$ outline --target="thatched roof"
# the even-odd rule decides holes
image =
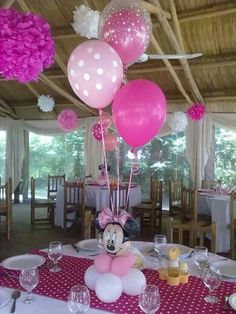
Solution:
[[[157,83],[163,90],[168,100],[168,112],[184,111],[194,102],[204,102],[207,106],[207,111],[220,112],[236,112],[236,2],[223,0],[153,0],[142,2],[150,12],[153,24],[153,35],[147,53],[192,53],[199,52],[204,53],[202,57],[186,61],[164,61],[150,60],[144,63],[136,63],[128,68],[126,75],[128,80],[140,78],[151,80]],[[84,4],[95,10],[102,11],[109,1],[105,0],[15,0],[0,0],[0,7],[13,7],[20,11],[29,11],[42,15],[51,25],[52,31],[56,46],[56,53],[55,64],[41,75],[37,82],[24,85],[14,81],[7,81],[0,77],[0,115],[12,117],[18,119],[55,119],[58,113],[67,108],[71,108],[77,111],[79,117],[85,117],[97,115],[97,111],[83,104],[74,93],[69,84],[66,73],[66,68],[69,57],[73,49],[86,39],[76,34],[71,25],[73,21],[73,12],[80,4]],[[42,94],[50,95],[55,99],[56,105],[52,113],[42,113],[37,106],[37,97]]]

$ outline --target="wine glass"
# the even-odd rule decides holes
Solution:
[[[24,303],[31,303],[33,298],[32,294],[32,290],[36,287],[39,281],[39,273],[37,268],[25,268],[21,270],[19,277],[19,281],[21,286],[27,291],[27,295],[24,301]]]
[[[167,246],[167,239],[165,235],[155,235],[154,240],[154,250],[157,254],[157,260],[160,260],[160,257],[165,254],[162,253],[164,253]]]
[[[142,286],[141,291],[141,292],[139,295],[139,305],[143,312],[149,314],[153,314],[159,309],[160,305],[160,296],[158,287],[154,285],[150,285],[149,284]]]
[[[53,267],[51,268],[50,269],[51,272],[59,272],[61,269],[57,264],[60,259],[61,259],[62,255],[62,243],[59,241],[54,241],[49,243],[48,254],[49,260],[50,258],[53,262]]]
[[[76,285],[71,288],[70,291],[67,304],[70,311],[70,312],[75,313],[81,313],[89,310],[90,306],[90,296],[89,291],[87,287],[83,285]]]
[[[214,304],[212,303],[217,303],[219,300],[219,298],[213,295],[215,289],[216,289],[220,286],[221,282],[221,273],[219,269],[216,265],[208,264],[207,266],[206,264],[203,270],[203,281],[206,287],[208,287],[210,294],[205,297],[204,298],[205,301]]]
[[[208,260],[208,249],[205,247],[200,246],[196,246],[194,249],[194,251],[192,253],[192,258],[195,264],[197,265],[198,269],[198,276],[201,277],[202,277],[202,273],[203,269],[206,264]]]

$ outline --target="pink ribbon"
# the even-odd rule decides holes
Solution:
[[[107,224],[115,222],[118,223],[123,226],[125,225],[126,221],[131,215],[127,212],[123,210],[119,215],[114,215],[114,214],[110,208],[105,208],[101,210],[102,211],[98,214],[98,218],[100,227],[104,229],[105,228]]]

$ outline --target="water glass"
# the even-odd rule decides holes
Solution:
[[[209,255],[208,254],[208,249],[205,247],[200,246],[196,246],[194,249],[194,251],[192,253],[192,258],[194,262],[198,268],[198,276],[201,277],[202,277],[202,272],[204,267],[207,263]]]
[[[32,294],[32,290],[36,287],[39,281],[39,276],[38,269],[36,268],[26,268],[22,269],[20,274],[19,276],[19,280],[21,287],[22,287],[27,291],[27,295],[24,301],[24,303],[31,303],[33,298]]]
[[[49,260],[50,258],[53,262],[53,267],[51,268],[50,269],[51,272],[57,272],[61,270],[61,268],[57,266],[58,261],[62,258],[62,243],[59,241],[54,241],[49,243],[48,254]]]
[[[167,239],[165,235],[155,235],[154,240],[154,249],[157,254],[158,259],[160,259],[161,256],[164,255],[167,245]]]
[[[149,314],[153,314],[159,309],[160,305],[160,296],[158,287],[154,285],[149,285],[149,284],[143,286],[139,295],[139,305],[143,312]]]
[[[89,310],[90,306],[90,296],[89,291],[87,287],[83,285],[76,285],[71,288],[70,291],[67,305],[71,313],[81,313]]]
[[[203,281],[206,287],[208,287],[210,294],[205,297],[204,298],[205,301],[211,303],[211,304],[216,303],[219,301],[219,298],[213,295],[215,289],[216,289],[220,286],[221,282],[221,273],[219,269],[216,265],[209,265],[209,264],[205,266],[203,270]]]

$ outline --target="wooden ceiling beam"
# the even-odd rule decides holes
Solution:
[[[8,104],[1,98],[0,99],[0,110],[4,112],[8,115],[12,117],[17,119],[19,117],[16,114]]]
[[[156,14],[157,9],[154,5],[149,2],[145,1],[142,1],[143,6],[149,13]],[[170,20],[171,18],[171,14],[168,12],[164,10],[163,9],[163,14],[164,14],[166,18]]]
[[[15,0],[6,0],[4,4],[3,3],[2,8],[6,8],[5,9],[9,8],[14,4]]]
[[[182,53],[181,48],[175,35],[173,31],[163,13],[162,10],[159,0],[151,0],[153,4],[157,6],[158,10],[156,12],[157,17],[161,25],[164,32],[169,40],[170,43],[175,50],[177,54],[181,54]],[[181,59],[179,61],[183,68],[185,75],[187,81],[191,89],[191,91],[196,100],[201,101],[199,102],[204,102],[203,98],[193,77],[187,60]]]

